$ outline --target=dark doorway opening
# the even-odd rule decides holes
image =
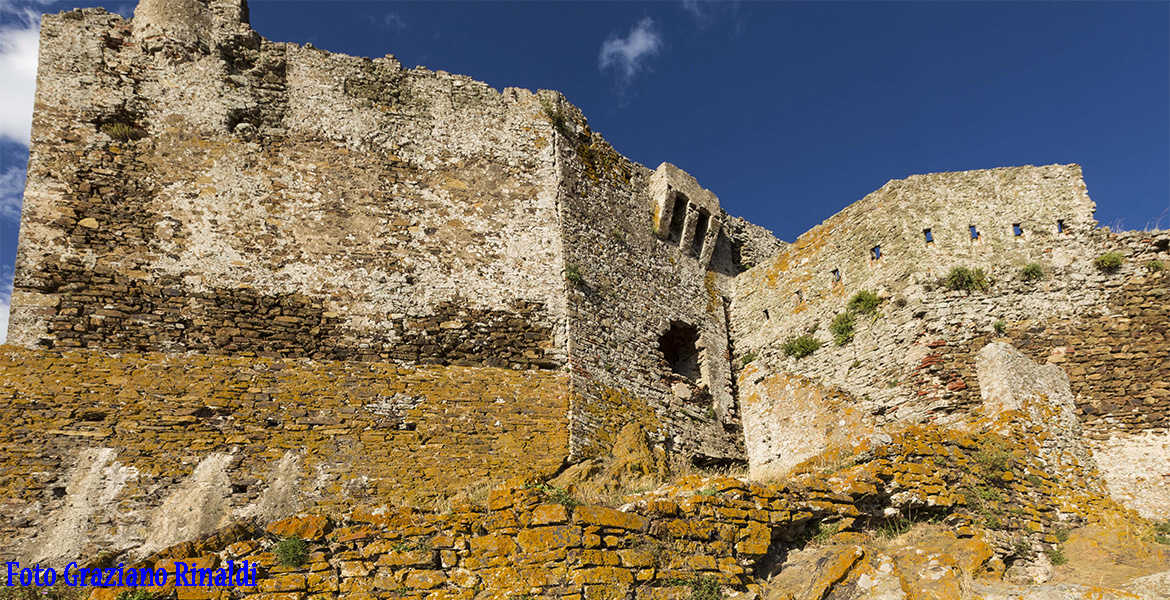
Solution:
[[[670,329],[659,338],[659,348],[672,372],[682,376],[695,383],[700,377],[699,352],[698,346],[699,334],[696,328],[681,322],[672,322]]]

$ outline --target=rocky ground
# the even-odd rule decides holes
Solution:
[[[374,505],[357,507],[341,520],[308,513],[268,523],[238,522],[208,537],[167,548],[140,563],[173,571],[175,561],[218,567],[243,559],[260,565],[256,587],[198,588],[166,586],[144,589],[157,597],[286,599],[327,598],[407,598],[417,600],[556,600],[649,599],[656,600],[847,599],[1170,598],[1170,538],[1164,528],[1120,507],[1089,485],[1050,473],[1041,460],[1025,414],[1009,412],[970,430],[916,425],[808,460],[782,481],[756,482],[720,474],[688,474],[643,491],[627,488],[671,478],[661,454],[651,450],[638,427],[626,428],[612,457],[564,471],[559,480],[517,479],[482,496],[461,497],[436,510]],[[93,590],[93,599],[129,598],[130,589]],[[94,558],[92,564],[117,566],[120,556],[108,553]],[[582,497],[621,502],[609,506],[580,502]]]

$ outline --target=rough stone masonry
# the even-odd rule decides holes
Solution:
[[[618,154],[559,93],[509,88],[499,91],[467,77],[403,67],[391,56],[367,60],[264,39],[250,28],[244,0],[141,0],[132,21],[94,8],[44,17],[34,119],[8,339],[0,364],[1,395],[15,425],[3,441],[1,528],[10,553],[45,547],[64,555],[123,542],[155,547],[207,531],[234,514],[280,516],[310,505],[340,512],[368,493],[405,499],[432,498],[515,475],[555,473],[567,461],[606,455],[622,425],[638,421],[669,454],[702,466],[749,463],[759,473],[801,461],[855,430],[899,422],[956,421],[979,407],[975,354],[994,337],[1008,339],[1034,359],[1066,367],[1080,418],[1114,494],[1151,515],[1170,510],[1163,474],[1141,470],[1168,453],[1167,275],[1151,265],[1170,258],[1167,232],[1113,233],[1097,227],[1078,165],[1055,165],[915,176],[890,183],[789,244],[723,210],[716,195],[673,164],[651,170]],[[876,316],[859,323],[854,341],[796,360],[781,352],[784,340],[809,331],[820,338],[851,295],[866,288],[883,298]],[[994,281],[986,292],[948,292],[938,281],[953,266],[983,267]],[[151,526],[194,508],[211,512],[196,528]],[[1111,249],[1126,256],[1119,270],[1100,271],[1092,259]],[[1018,270],[1030,261],[1042,264],[1043,280],[1023,281]],[[53,537],[70,528],[85,532],[80,538]]]

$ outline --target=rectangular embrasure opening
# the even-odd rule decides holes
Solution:
[[[677,243],[681,241],[686,215],[688,202],[685,196],[679,194],[674,197],[673,207],[669,229],[668,239],[673,242]]]
[[[700,210],[698,216],[691,251],[695,257],[701,256],[704,243],[708,230],[710,216],[704,211]]]

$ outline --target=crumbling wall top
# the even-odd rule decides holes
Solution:
[[[133,22],[135,35],[138,40],[161,39],[173,41],[183,46],[209,48],[217,29],[234,29],[240,24],[248,24],[248,9],[246,0],[140,0],[135,10]]]
[[[722,211],[717,197],[710,191],[701,187],[695,178],[675,165],[664,162],[654,171],[651,177],[650,187],[652,196],[656,204],[656,220],[665,215],[664,210],[670,210],[663,205],[676,194],[682,194],[693,204],[705,210],[712,215],[721,215]]]

